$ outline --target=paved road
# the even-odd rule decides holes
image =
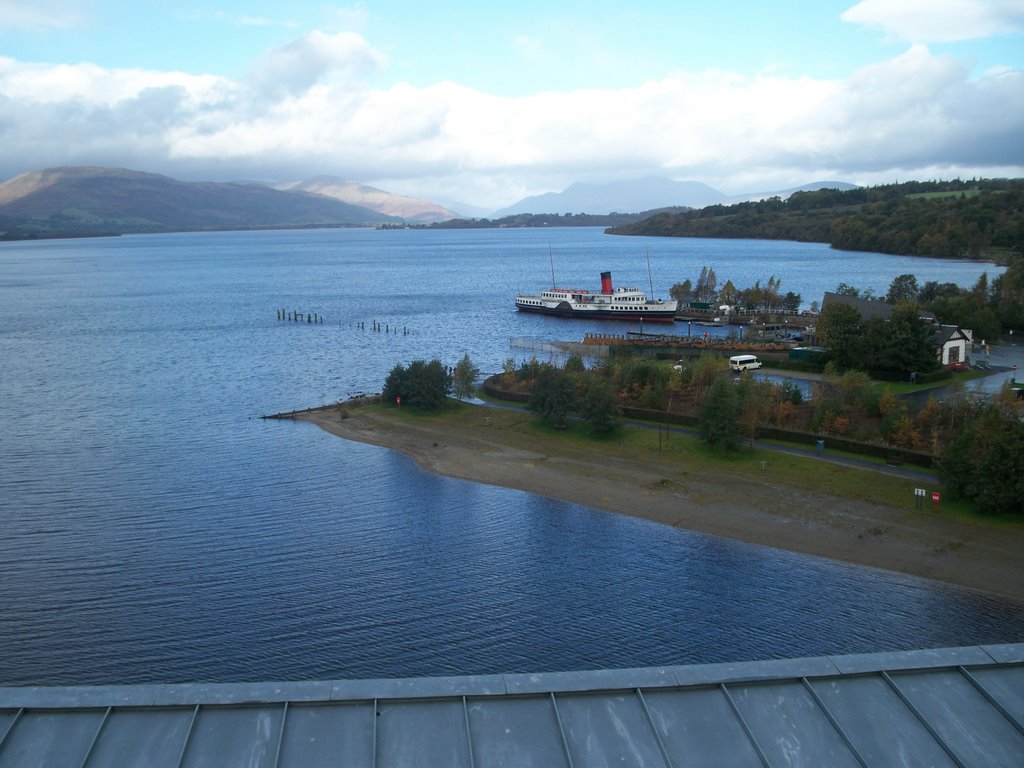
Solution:
[[[972,380],[964,385],[965,391],[987,394],[996,394],[1007,381],[1024,382],[1024,337],[1006,334],[1000,339],[998,344],[990,344],[987,353],[979,342],[969,354],[972,363],[985,363],[991,367],[992,374],[983,378]]]

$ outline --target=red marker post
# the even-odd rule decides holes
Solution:
[[[400,396],[396,396],[396,405],[399,409],[401,405],[401,398]]]
[[[933,506],[933,511],[938,511],[941,498],[940,492],[934,490],[931,495]]]

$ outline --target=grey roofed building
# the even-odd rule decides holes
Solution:
[[[852,307],[858,311],[863,319],[867,320],[878,317],[884,320],[889,320],[896,305],[879,300],[872,300],[854,296],[825,291],[821,306],[821,312],[831,303],[841,303]],[[929,323],[936,323],[937,319],[934,314],[928,311],[922,310],[918,316]]]
[[[396,680],[350,680],[252,684],[201,684],[50,688],[0,688],[0,768],[146,766],[289,768],[426,766],[460,767],[709,766],[1024,766],[1024,643],[1019,644],[769,661],[566,673],[514,674]]]

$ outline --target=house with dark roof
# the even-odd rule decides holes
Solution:
[[[933,313],[921,309],[919,318],[934,328],[931,339],[936,351],[937,359],[944,368],[968,362],[968,353],[973,343],[972,332],[955,325],[941,325]],[[829,304],[840,303],[852,307],[858,311],[862,319],[866,321],[875,318],[889,321],[895,306],[880,300],[872,300],[850,295],[825,292],[821,306],[822,312]]]
[[[855,296],[830,292],[825,292],[821,307],[822,312],[831,303],[841,303],[852,307],[859,312],[863,320],[869,320],[877,317],[887,321],[891,316],[895,306],[884,301],[867,299]],[[921,309],[919,318],[929,324],[937,324],[937,317],[932,313]]]

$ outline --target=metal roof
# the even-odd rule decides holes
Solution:
[[[147,768],[377,766],[511,767],[656,766],[1024,766],[1024,643],[1019,644],[769,661],[583,672],[399,679],[240,684],[194,684],[45,688],[0,688],[0,768],[143,766]]]

